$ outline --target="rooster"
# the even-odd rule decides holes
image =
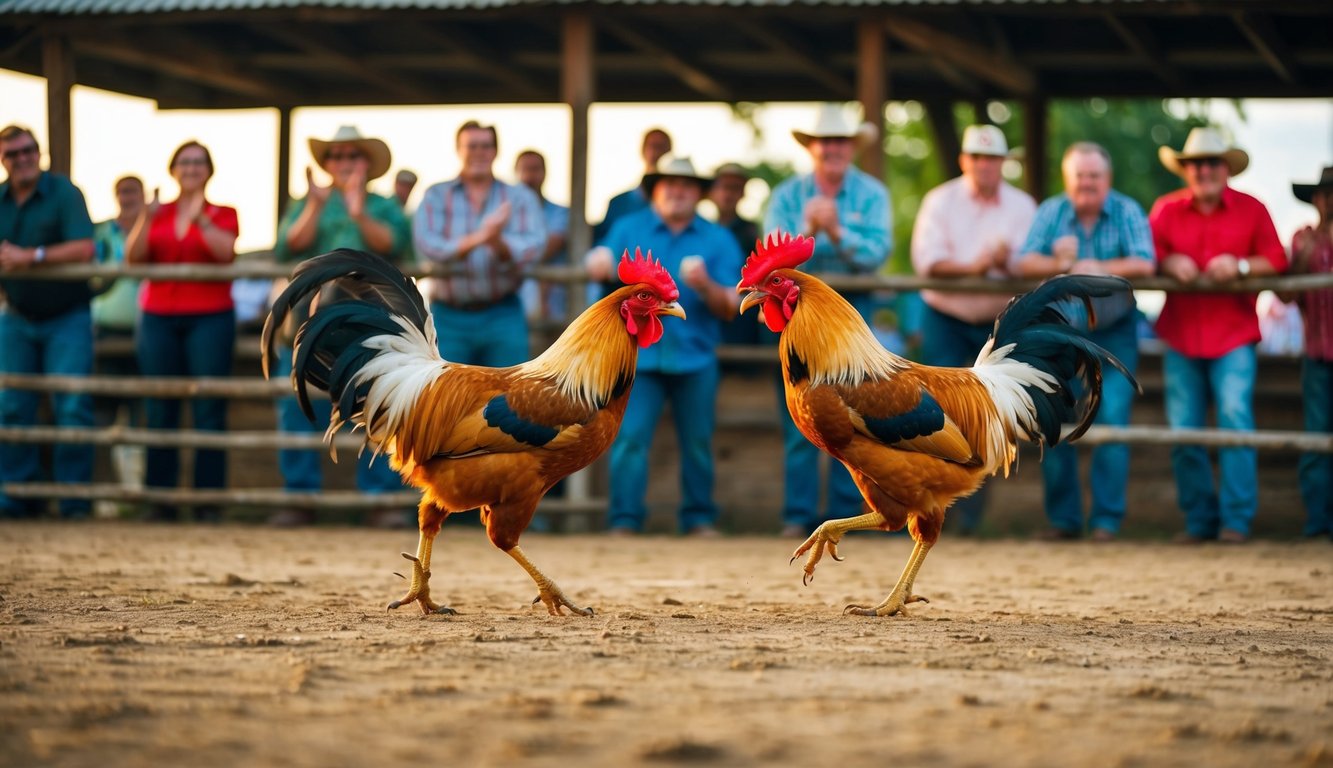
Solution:
[[[308,418],[313,419],[309,387],[328,392],[333,407],[326,442],[348,421],[364,431],[367,448],[386,456],[405,480],[423,492],[418,511],[420,535],[416,556],[402,553],[412,564],[411,588],[388,608],[417,602],[424,613],[455,613],[431,600],[429,588],[431,545],[450,513],[478,508],[490,542],[514,559],[538,585],[539,599],[553,616],[569,610],[591,616],[592,610],[578,607],[526,557],[517,544],[544,494],[559,480],[589,465],[610,446],[620,426],[634,378],[639,348],[653,344],[663,335],[662,315],[685,317],[674,280],[650,255],[623,256],[617,273],[625,285],[583,312],[541,356],[521,365],[502,369],[446,362],[437,351],[434,325],[412,280],[382,257],[345,248],[306,261],[297,268],[287,289],[276,299],[261,337],[266,377],[276,330],[301,299],[330,284],[343,298],[320,306],[297,331],[291,383]]]
[[[844,613],[869,616],[906,615],[905,604],[927,600],[912,591],[923,560],[940,535],[945,512],[953,501],[973,493],[987,477],[1001,471],[1007,475],[1021,439],[1051,446],[1061,441],[1061,424],[1076,423],[1066,440],[1083,435],[1099,408],[1102,364],[1113,365],[1139,387],[1120,361],[1075,329],[1052,302],[1081,300],[1092,319],[1090,299],[1129,289],[1129,282],[1119,277],[1071,275],[1054,278],[1028,294],[1015,298],[996,320],[993,333],[971,369],[919,366],[882,348],[853,306],[825,283],[795,269],[812,255],[813,239],[773,234],[747,259],[738,288],[742,311],[759,304],[765,324],[780,335],[779,348],[787,405],[797,427],[810,441],[846,466],[864,498],[863,515],[824,522],[793,554],[792,562],[809,551],[802,582],[808,584],[825,552],[838,561],[837,545],[846,532],[859,529],[899,530],[905,525],[916,543],[906,567],[892,592],[876,606],[848,605]],[[1076,400],[1069,382],[1080,381],[1083,395]]]

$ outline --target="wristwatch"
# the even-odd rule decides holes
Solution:
[[[1251,274],[1251,266],[1249,260],[1245,258],[1239,258],[1237,261],[1237,269],[1239,277],[1243,279],[1247,277]]]
[[[39,263],[43,262],[46,256],[46,250],[45,246],[38,245],[34,250],[34,257],[33,259],[34,263]]]

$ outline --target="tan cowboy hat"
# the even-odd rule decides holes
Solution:
[[[1292,190],[1295,197],[1300,200],[1307,203],[1311,203],[1315,190],[1323,188],[1333,188],[1333,166],[1323,168],[1318,182],[1309,184],[1292,183]]]
[[[877,138],[878,131],[873,124],[865,121],[856,126],[848,119],[841,105],[834,103],[827,103],[822,105],[818,113],[814,126],[808,131],[792,130],[792,134],[798,143],[807,148],[814,139],[831,138],[843,138],[853,140],[858,151],[870,144]]]
[[[368,160],[367,181],[375,179],[385,174],[391,165],[391,153],[386,143],[380,139],[363,137],[354,125],[342,125],[331,139],[323,140],[311,138],[308,142],[311,153],[321,168],[328,172],[326,158],[331,145],[343,143],[355,144]]]
[[[656,171],[645,175],[641,185],[650,196],[657,182],[664,178],[683,178],[697,182],[701,188],[701,192],[707,192],[713,183],[713,179],[702,176],[697,172],[690,158],[667,153],[660,159]]]
[[[1168,170],[1177,175],[1182,175],[1181,161],[1211,158],[1221,158],[1229,168],[1231,177],[1237,176],[1247,168],[1249,161],[1248,154],[1243,150],[1231,146],[1217,129],[1208,127],[1197,127],[1192,129],[1188,135],[1182,150],[1178,152],[1167,146],[1159,146],[1159,159]]]
[[[1002,157],[1008,157],[1009,151],[1006,138],[1003,133],[997,126],[988,124],[968,125],[963,134],[960,151],[963,155],[978,155]]]

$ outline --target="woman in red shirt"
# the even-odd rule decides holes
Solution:
[[[231,374],[235,331],[235,318],[230,281],[204,282],[146,280],[140,294],[140,318],[136,343],[139,366],[145,376],[184,377],[225,377]],[[125,250],[128,263],[171,264],[225,264],[234,261],[238,226],[236,209],[212,204],[205,198],[205,186],[215,171],[210,152],[198,141],[188,141],[175,150],[168,167],[181,192],[175,202],[159,203],[156,194],[127,237]],[[175,448],[149,447],[146,454],[146,486],[172,489],[178,485],[179,453]],[[200,450],[195,452],[194,481],[195,488],[223,488],[226,483],[226,454],[220,450]],[[198,398],[191,400],[192,428],[203,431],[223,431],[226,427],[226,400]],[[180,429],[181,400],[148,398],[145,413],[149,429]],[[178,519],[175,507],[155,504],[146,516],[149,520],[165,522]],[[201,506],[194,509],[196,520],[214,522],[220,517],[217,506]]]

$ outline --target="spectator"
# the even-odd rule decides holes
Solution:
[[[1160,273],[1188,286],[1202,278],[1223,285],[1285,271],[1288,262],[1269,213],[1261,201],[1228,187],[1228,181],[1248,167],[1248,154],[1231,146],[1215,128],[1192,129],[1180,153],[1162,145],[1158,156],[1165,167],[1183,178],[1187,187],[1158,198],[1149,216]],[[1253,392],[1257,369],[1255,346],[1260,337],[1255,293],[1168,292],[1156,325],[1157,334],[1168,346],[1163,363],[1166,416],[1172,429],[1203,428],[1209,401],[1214,402],[1220,430],[1254,431]],[[1177,445],[1171,449],[1179,504],[1186,517],[1186,530],[1176,537],[1183,544],[1215,539],[1228,543],[1247,542],[1257,505],[1257,459],[1254,447],[1219,448],[1220,488],[1214,486],[1212,466],[1204,446]]]
[[[417,175],[412,171],[408,169],[402,169],[397,172],[394,181],[394,198],[398,203],[399,207],[406,211],[410,196],[418,181]]]
[[[519,183],[531,190],[538,198],[546,231],[546,240],[541,256],[541,263],[567,265],[569,261],[566,245],[569,220],[569,209],[545,198],[542,191],[546,175],[545,157],[537,151],[529,149],[519,153],[515,163],[515,174]],[[530,278],[524,281],[520,294],[529,320],[564,320],[567,310],[566,304],[567,288],[561,284],[544,284]]]
[[[94,258],[93,227],[81,191],[65,176],[40,169],[40,148],[31,130],[13,124],[0,130],[0,161],[8,176],[0,188],[0,344],[0,373],[88,376],[93,364],[90,292],[85,281],[46,281],[22,277],[40,271],[46,263],[88,263]],[[6,496],[2,485],[37,481],[40,471],[38,445],[5,442],[0,445],[0,518],[40,517],[45,503]],[[54,446],[52,475],[57,483],[87,484],[92,478],[93,450],[90,444],[58,443]],[[0,427],[29,427],[35,424],[40,395],[30,391],[0,388]],[[53,418],[60,427],[91,428],[94,422],[91,397],[83,393],[52,394]],[[85,499],[60,499],[60,515],[66,519],[87,518],[91,506]]]
[[[609,202],[603,221],[593,227],[593,242],[599,244],[604,241],[615,222],[620,218],[648,207],[651,200],[645,182],[648,175],[655,172],[662,157],[672,151],[672,139],[662,128],[650,128],[643,136],[641,144],[641,155],[644,177],[638,185],[614,196]],[[599,284],[590,284],[587,288],[587,300],[591,303],[605,295],[617,284],[613,279]]]
[[[690,536],[716,537],[718,510],[713,498],[714,474],[712,445],[719,374],[715,350],[721,335],[721,323],[734,317],[739,303],[732,287],[739,281],[742,257],[733,237],[724,229],[700,217],[695,209],[711,182],[698,174],[689,158],[664,156],[659,172],[647,175],[644,183],[652,202],[649,207],[618,220],[602,245],[590,252],[587,262],[591,279],[609,280],[616,255],[639,247],[660,261],[681,287],[680,302],[688,317],[655,345],[640,351],[635,381],[621,428],[610,452],[610,505],[608,527],[613,534],[641,533],[648,514],[644,499],[648,483],[649,450],[666,400],[670,400],[680,451],[682,500],[678,521],[680,530]]]
[[[802,268],[813,273],[868,274],[880,269],[892,251],[890,198],[885,184],[852,166],[857,153],[875,144],[875,129],[867,123],[857,126],[850,122],[839,105],[823,105],[810,132],[793,130],[793,137],[811,154],[813,171],[793,176],[778,184],[770,197],[763,231],[782,230],[815,238],[814,253]],[[783,430],[785,479],[782,536],[802,539],[825,518],[847,517],[859,513],[863,499],[845,467],[839,462],[828,461],[827,509],[822,517],[819,508],[819,467],[822,453],[801,434],[789,415],[778,379],[778,411]],[[842,292],[869,324],[874,309],[869,292]],[[764,329],[760,336],[775,341],[777,337]]]
[[[519,364],[529,358],[528,328],[518,292],[525,271],[541,260],[546,243],[546,233],[539,199],[525,186],[508,184],[495,178],[492,168],[499,148],[496,128],[468,120],[456,132],[456,149],[462,165],[458,178],[432,185],[426,191],[414,220],[414,241],[419,258],[457,268],[447,277],[433,278],[431,310],[442,357],[453,362],[500,367]]]
[[[920,206],[912,237],[912,265],[922,277],[1010,279],[1010,257],[1019,252],[1035,213],[1035,203],[1028,195],[1003,181],[1001,170],[1009,149],[1003,133],[993,125],[972,125],[964,131],[959,163],[963,175],[928,191]],[[922,358],[927,365],[969,367],[989,337],[995,319],[1011,298],[1008,294],[953,292],[922,290]],[[958,500],[950,510],[959,535],[972,535],[980,524],[987,495],[984,487],[972,496]]]
[[[1302,382],[1305,430],[1310,433],[1333,433],[1333,288],[1324,288],[1282,298],[1297,300],[1304,323],[1304,358],[1302,362]],[[1324,167],[1318,182],[1311,184],[1294,183],[1291,188],[1297,198],[1314,206],[1320,219],[1315,227],[1306,226],[1295,234],[1292,245],[1292,272],[1302,274],[1333,274],[1333,167]],[[1302,533],[1308,537],[1333,535],[1333,455],[1307,451],[1299,460],[1298,476],[1307,519]]]
[[[139,367],[146,377],[225,377],[231,374],[236,328],[230,281],[200,282],[145,280],[140,296],[141,315],[136,347]],[[236,209],[208,202],[204,190],[215,169],[209,150],[197,141],[187,141],[173,152],[168,169],[180,189],[176,201],[160,204],[157,191],[126,237],[125,258],[128,263],[173,264],[228,264],[234,261],[238,224]],[[175,488],[179,481],[179,452],[177,448],[149,447],[146,452],[145,485],[151,488]],[[226,488],[226,452],[215,449],[195,450],[193,486],[200,489]],[[191,400],[192,423],[194,430],[220,432],[226,429],[227,400],[220,398],[196,398]],[[151,429],[175,430],[181,427],[181,400],[150,397],[145,404],[147,426]],[[173,505],[154,504],[144,518],[154,522],[175,522],[179,514]],[[194,507],[195,521],[218,522],[221,512],[215,504]]]
[[[329,186],[317,185],[311,168],[306,169],[307,197],[293,203],[280,223],[274,252],[278,262],[296,262],[342,247],[371,251],[402,264],[411,235],[407,219],[396,199],[368,192],[366,184],[388,172],[392,153],[382,139],[363,137],[355,126],[344,125],[328,140],[308,139],[309,151],[320,168],[332,178]],[[322,487],[321,452],[316,450],[279,449],[279,463],[287,492],[316,492]],[[296,434],[322,433],[329,420],[331,405],[326,399],[315,402],[316,424],[306,419],[295,397],[283,397],[277,403],[279,427],[284,432]],[[367,494],[390,493],[404,488],[401,479],[384,458],[372,463],[368,450],[357,457],[356,486]],[[374,510],[367,521],[376,527],[395,528],[413,527],[414,518],[401,509]],[[270,516],[268,523],[282,528],[314,523],[314,512],[287,508]],[[289,343],[280,350],[275,377],[287,376],[291,373],[292,353]],[[286,330],[289,340],[304,318],[297,318]]]
[[[1092,142],[1076,142],[1065,151],[1061,165],[1065,192],[1048,199],[1039,206],[1023,247],[1015,253],[1012,272],[1021,277],[1042,278],[1064,273],[1117,275],[1132,279],[1154,274],[1152,235],[1142,208],[1130,197],[1111,189],[1112,173],[1111,157],[1105,148]],[[1045,511],[1050,527],[1038,536],[1048,540],[1072,540],[1083,536],[1084,517],[1077,448],[1066,442],[1045,451],[1041,465],[1044,481]],[[1091,486],[1090,538],[1095,541],[1112,541],[1118,533],[1125,514],[1129,459],[1128,444],[1103,444],[1092,449]],[[1138,368],[1137,310],[1132,292],[1125,295],[1093,300],[1096,326],[1090,332],[1092,340],[1119,358],[1133,374]],[[1132,383],[1119,372],[1108,368],[1104,373],[1101,404],[1094,423],[1120,427],[1128,425],[1135,392]],[[1063,310],[1087,329],[1088,320],[1081,304],[1071,305]]]
[[[737,209],[744,196],[746,185],[750,177],[748,170],[736,163],[725,163],[716,169],[708,197],[717,210],[716,223],[730,231],[737,242],[742,254],[749,254],[759,238],[758,225],[740,216]],[[722,340],[724,344],[751,345],[757,344],[760,339],[759,330],[758,307],[744,315],[722,325]]]
[[[91,307],[95,338],[100,341],[119,340],[128,344],[133,341],[138,318],[139,279],[120,277],[102,283],[100,291],[93,297]],[[130,175],[116,180],[114,187],[118,208],[117,216],[94,225],[94,239],[98,263],[124,265],[126,238],[146,204],[144,184],[140,178]],[[142,424],[142,399],[136,397],[94,396],[95,424],[102,426],[116,424],[138,426]],[[123,487],[137,488],[142,485],[144,448],[137,445],[115,445],[111,452],[113,467]],[[103,375],[130,377],[140,375],[134,355],[115,352],[96,357],[94,370]],[[106,502],[114,509],[114,502]]]

